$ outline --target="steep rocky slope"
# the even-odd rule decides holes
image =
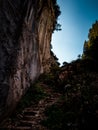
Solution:
[[[25,92],[28,88],[31,81],[32,83],[39,75],[41,73],[47,69],[49,65],[45,66],[45,62],[49,61],[50,55],[50,46],[51,36],[55,25],[56,19],[56,12],[53,5],[53,1],[51,0],[46,0],[48,1],[42,0],[0,0],[0,53],[0,121],[12,111],[21,97]]]
[[[31,87],[22,99],[16,110],[9,119],[4,125],[1,129],[5,129],[22,130],[28,129],[29,130],[33,129],[34,130],[94,130],[98,130],[98,74],[97,67],[93,68],[95,65],[90,62],[78,60],[64,66],[58,70],[60,75],[57,76],[57,73],[53,73],[53,70],[52,72],[41,75],[34,85]]]

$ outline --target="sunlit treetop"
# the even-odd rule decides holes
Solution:
[[[92,27],[89,31],[88,37],[88,41],[85,41],[84,44],[83,57],[83,58],[87,58],[92,59],[96,61],[98,61],[98,21],[96,21],[92,26]]]
[[[92,26],[92,27],[89,31],[88,37],[90,41],[93,37],[93,39],[97,37],[95,36],[98,36],[98,21],[96,21]]]

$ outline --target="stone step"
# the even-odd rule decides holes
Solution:
[[[38,106],[34,108],[25,108],[27,109],[23,110],[23,113],[27,112],[31,112],[32,114],[32,112],[36,113],[39,109]]]
[[[32,127],[33,121],[23,120],[21,120],[19,125],[18,126],[24,127],[22,126],[27,127]]]
[[[31,111],[23,111],[25,112],[22,114],[26,115],[30,115],[34,116],[36,113],[37,112]]]
[[[24,111],[32,111],[33,108],[31,107],[29,108],[25,108]]]
[[[32,121],[34,118],[34,116],[30,115],[23,115],[25,116],[21,119],[26,120]]]
[[[33,127],[28,127],[24,126],[26,127],[22,126],[18,126],[20,127],[12,127],[4,128],[0,128],[0,130],[34,130],[30,128],[32,128]]]
[[[27,126],[23,127],[25,126],[19,126],[21,127],[12,128],[8,130],[33,130],[33,128],[31,127],[25,127]]]

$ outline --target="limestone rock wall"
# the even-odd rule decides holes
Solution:
[[[45,67],[44,62],[48,60],[50,57],[50,45],[51,37],[55,20],[55,15],[52,3],[52,0],[0,0],[0,121],[12,112],[12,111],[21,97],[23,95],[30,85],[30,82],[34,82],[37,77],[38,77],[40,73],[43,73]]]

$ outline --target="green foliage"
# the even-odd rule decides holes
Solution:
[[[86,58],[91,59],[92,59],[96,61],[98,60],[98,56],[97,58],[98,54],[98,21],[96,21],[95,24],[92,25],[92,27],[89,31],[88,37],[89,39],[87,42],[86,40],[84,44],[83,55],[83,59],[88,59]]]
[[[62,67],[64,67],[68,66],[68,62],[64,61]]]
[[[57,23],[56,22],[55,29],[57,31],[61,31],[62,29],[61,28],[61,24]]]
[[[60,105],[52,105],[52,106],[46,109],[45,113],[48,118],[46,119],[48,120],[43,120],[42,123],[43,125],[52,130],[67,130],[65,129],[70,130],[72,129],[72,123],[76,123],[75,122],[76,119],[75,119],[77,115],[77,113],[70,111],[66,111],[64,110],[64,106]]]
[[[57,22],[58,20],[58,18],[61,13],[59,5],[57,4],[57,0],[52,0],[53,4],[53,6],[55,13],[55,20],[53,30],[54,32],[54,30],[59,31],[61,30],[61,25]]]
[[[62,124],[61,124],[63,116],[62,110],[57,107],[59,106],[53,105],[51,107],[47,108],[45,112],[46,116],[48,116],[47,120],[43,120],[41,123],[45,126],[48,126],[46,127],[52,130],[60,130],[62,128]]]
[[[25,107],[29,107],[32,103],[36,103],[41,99],[45,97],[46,95],[44,92],[44,91],[41,87],[39,83],[34,83],[36,84],[32,85],[31,86],[26,93],[22,98],[19,103],[17,107],[18,111],[20,111],[24,109]]]
[[[42,82],[50,87],[53,87],[55,85],[54,76],[52,73],[45,73],[41,75],[40,75],[39,79],[41,83]],[[44,80],[43,81],[43,79],[44,79]]]
[[[53,71],[49,73],[45,73],[41,75],[40,75],[39,79],[41,83],[42,82],[47,85],[47,86],[52,88],[56,90],[57,89],[58,79],[58,73],[57,75],[58,71],[57,73],[56,71],[52,69],[51,71]],[[44,79],[44,80],[43,81],[43,79]]]
[[[50,50],[50,53],[52,57],[53,57],[55,62],[58,67],[60,66],[60,63],[57,61],[59,60],[52,50]],[[50,49],[53,49],[51,47],[50,45]]]
[[[88,37],[91,41],[91,39],[95,39],[96,37],[97,35],[98,37],[98,21],[96,21],[92,26],[92,27],[89,31]]]
[[[48,86],[49,87],[51,87],[55,90],[59,89],[57,88],[59,80],[58,81],[59,73],[61,69],[58,65],[53,64],[50,69],[50,72],[48,73],[44,73],[40,75],[38,80],[41,82],[42,82]]]
[[[71,78],[70,83],[71,87],[67,89],[65,93],[63,92],[64,93],[60,101],[57,103],[46,109],[45,113],[47,117],[47,119],[42,121],[42,124],[46,126],[48,128],[52,130],[89,130],[95,129],[96,130],[98,129],[97,121],[98,121],[97,113],[98,101],[98,93],[97,84],[95,83],[96,84],[92,83],[96,80],[96,74],[95,76],[92,72],[91,74],[86,72],[83,73],[76,76],[73,75],[72,80]]]
[[[81,55],[79,53],[78,58],[79,59],[81,59]]]

